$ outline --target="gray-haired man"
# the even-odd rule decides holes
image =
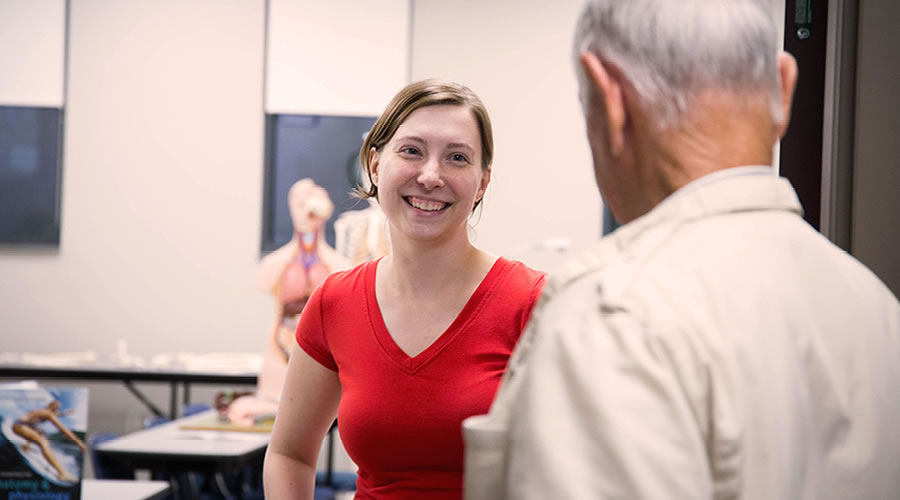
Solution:
[[[866,268],[804,223],[799,203],[789,181],[776,176],[770,165],[773,146],[786,129],[797,70],[793,57],[779,52],[771,2],[758,0],[594,0],[580,16],[575,45],[583,106],[598,187],[614,216],[627,224],[568,264],[568,269],[552,279],[514,356],[490,414],[465,421],[467,498],[680,499],[723,498],[764,500],[895,499],[900,495],[900,366],[900,305],[888,289]]]

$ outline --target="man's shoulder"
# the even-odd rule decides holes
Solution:
[[[573,294],[582,294],[587,290],[600,292],[608,298],[618,294],[612,292],[620,290],[629,283],[644,264],[643,259],[635,257],[637,252],[643,252],[644,248],[635,248],[641,245],[623,244],[622,235],[613,233],[600,240],[573,250],[554,270],[547,279],[545,294],[548,298]],[[656,232],[657,228],[642,231],[641,239]],[[617,230],[625,233],[627,225]]]
[[[610,300],[609,294],[631,271],[630,265],[623,261],[614,243],[607,239],[599,241],[572,251],[568,257],[558,264],[552,273],[547,277],[543,290],[543,294],[534,313],[555,323],[561,318],[569,318],[598,311],[601,306]]]

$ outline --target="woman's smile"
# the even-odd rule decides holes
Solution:
[[[403,198],[407,204],[416,209],[427,212],[439,212],[444,210],[450,206],[450,203],[413,196],[406,196]]]

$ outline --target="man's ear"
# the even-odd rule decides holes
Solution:
[[[611,155],[618,156],[623,151],[625,144],[625,128],[627,117],[623,95],[622,82],[613,75],[608,67],[592,52],[587,51],[580,53],[580,61],[588,81],[587,84],[592,86],[593,93],[601,100],[605,113],[607,137]],[[617,71],[614,75],[620,75]]]
[[[368,153],[368,157],[369,173],[371,182],[377,186],[378,180],[379,155],[375,147],[371,147]]]
[[[782,120],[776,124],[776,136],[779,140],[786,133],[790,119],[790,115],[793,95],[798,77],[798,67],[796,61],[793,56],[786,52],[781,52],[777,57],[777,64],[779,75],[779,80],[781,97],[782,115]]]

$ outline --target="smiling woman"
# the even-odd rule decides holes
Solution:
[[[477,127],[478,141],[466,144],[473,153],[472,147],[478,147],[480,166],[484,170],[489,172],[493,158],[493,132],[490,117],[482,101],[468,88],[460,85],[432,80],[426,80],[408,86],[395,96],[366,137],[360,151],[362,166],[369,178],[371,187],[360,195],[364,197],[378,197],[378,187],[373,180],[373,172],[370,165],[372,149],[379,153],[395,135],[402,124],[407,121],[409,115],[423,108],[443,105],[456,106],[467,110]]]
[[[366,167],[375,185],[382,190],[378,200],[389,219],[395,223],[391,225],[391,238],[402,245],[404,237],[422,241],[432,239],[466,239],[466,220],[477,203],[481,200],[490,181],[490,166],[482,168],[478,129],[475,119],[465,106],[444,104],[420,108],[411,113],[399,127],[393,138],[379,150],[374,147],[370,148]]]
[[[406,86],[388,105],[363,144],[359,158],[372,186],[360,196],[377,198],[387,220],[391,244],[391,255],[330,276],[312,295],[300,319],[296,339],[266,460],[265,475],[267,498],[312,498],[316,457],[322,439],[336,414],[344,447],[359,467],[358,498],[461,498],[463,446],[460,422],[466,417],[487,412],[509,357],[543,287],[545,276],[517,262],[491,255],[473,246],[468,237],[466,222],[490,183],[493,152],[491,123],[483,103],[470,89],[457,84],[428,80]]]

